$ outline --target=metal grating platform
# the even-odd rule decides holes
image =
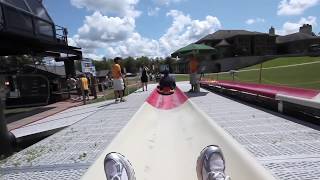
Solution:
[[[190,99],[196,104],[215,121],[237,140],[241,144],[255,156],[266,168],[270,170],[277,179],[284,180],[320,180],[320,131],[298,124],[286,119],[240,103],[207,91],[202,89],[202,93],[209,93],[204,96],[196,95]]]
[[[73,119],[82,118],[76,123],[69,127],[18,153],[0,163],[0,179],[3,180],[15,179],[19,180],[26,179],[35,180],[54,179],[79,179],[111,141],[126,124],[140,107],[148,96],[150,92],[141,92],[132,94],[127,98],[128,102],[124,103],[115,104],[111,101],[73,108],[36,123],[35,124],[62,118],[69,119]],[[76,115],[80,114],[85,115],[84,118]],[[32,127],[33,125],[28,126]]]
[[[81,107],[73,108],[58,114],[50,120],[75,117],[80,114],[84,114],[89,115],[78,122],[71,126],[23,151],[0,163],[0,180],[15,179],[79,179],[101,152],[108,145],[121,129],[125,126],[132,116],[137,111],[148,95],[145,91],[144,93],[136,93],[128,97],[128,103],[114,104],[110,101]],[[280,180],[315,180],[320,179],[320,131],[293,122],[288,120],[254,108],[242,104],[209,92],[202,90],[204,93],[192,95],[191,100],[196,104],[249,151],[268,169]],[[182,84],[178,85],[187,92],[189,86]],[[88,109],[92,109],[91,113]]]

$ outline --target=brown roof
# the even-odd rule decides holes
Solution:
[[[299,32],[297,33],[296,33],[284,36],[278,36],[276,40],[277,43],[279,44],[291,42],[295,41],[311,39],[319,39],[319,43],[320,41],[320,37],[318,36],[314,36],[304,33]]]
[[[210,34],[199,40],[197,43],[200,43],[204,41],[211,40],[221,40],[230,38],[235,36],[242,35],[261,35],[265,34],[266,36],[266,33],[254,32],[243,30],[219,30],[212,34]]]
[[[215,47],[221,47],[230,46],[230,44],[224,39],[220,41]]]

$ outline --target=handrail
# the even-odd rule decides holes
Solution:
[[[56,39],[57,39],[64,42],[66,44],[68,44],[68,39],[67,35],[68,37],[68,32],[67,28],[62,27],[58,25],[55,25],[56,35]]]

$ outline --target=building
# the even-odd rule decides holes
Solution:
[[[270,34],[257,32],[253,32],[244,30],[220,30],[208,35],[196,42],[201,43],[208,45],[217,49],[219,54],[211,57],[211,59],[218,59],[231,57],[244,56],[254,56],[271,55],[276,54],[276,36]]]
[[[295,54],[308,53],[313,46],[318,45],[320,44],[320,37],[315,35],[312,30],[312,26],[308,24],[304,24],[297,33],[291,34],[284,36],[278,36],[276,40],[277,46],[277,53],[280,54]]]
[[[202,43],[215,48],[218,50],[218,54],[212,55],[210,57],[202,55],[201,59],[201,63],[205,68],[204,72],[217,72],[235,70],[254,65],[280,56],[291,55],[297,55],[301,56],[310,55],[320,55],[320,37],[313,33],[312,26],[308,24],[304,24],[297,33],[281,36],[277,35],[274,27],[269,28],[269,33],[254,32],[243,30],[220,30],[212,34],[210,34],[199,40],[195,43]],[[174,64],[174,69],[175,73],[188,73],[188,61],[184,58],[183,58]]]

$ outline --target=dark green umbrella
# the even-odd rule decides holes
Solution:
[[[178,50],[171,54],[172,57],[177,57],[185,56],[189,54],[193,54],[208,53],[215,53],[218,51],[214,48],[203,44],[191,44],[189,45],[184,47]]]

